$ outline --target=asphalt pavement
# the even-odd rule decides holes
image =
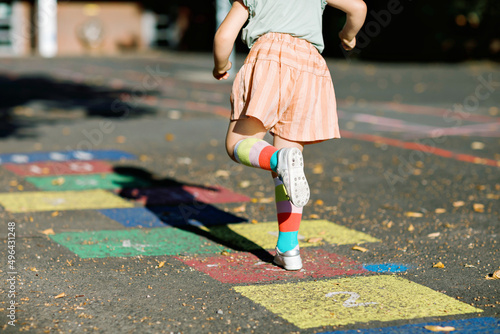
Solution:
[[[299,272],[287,272],[271,263],[277,236],[274,188],[270,173],[233,163],[225,154],[224,139],[228,122],[231,81],[218,82],[211,78],[212,59],[210,54],[172,52],[117,57],[0,59],[0,196],[1,274],[0,327],[4,332],[55,333],[386,333],[500,333],[500,205],[500,65],[486,61],[451,64],[374,63],[328,58],[338,101],[342,138],[304,148],[305,170],[311,189],[311,199],[304,211],[299,237],[305,267]],[[235,68],[244,60],[239,55]]]

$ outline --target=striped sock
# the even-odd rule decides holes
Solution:
[[[298,245],[298,232],[300,225],[302,214],[302,209],[295,206],[288,200],[283,183],[278,177],[274,178],[275,188],[275,196],[277,212],[277,216],[279,225],[279,233],[277,247],[281,252],[285,252],[294,248]]]
[[[255,138],[247,138],[239,141],[234,148],[234,156],[238,162],[247,166],[259,168],[271,171],[276,171],[277,163],[277,156],[278,150],[273,146],[263,140]]]

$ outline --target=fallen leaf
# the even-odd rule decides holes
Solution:
[[[408,227],[408,231],[412,232],[416,229],[415,228],[412,224]]]
[[[265,203],[263,204],[271,203],[275,201],[274,197],[265,197],[263,198],[259,198],[258,201],[260,203]]]
[[[242,181],[237,185],[241,188],[245,188],[249,187],[251,183],[249,182],[251,181],[245,180]]]
[[[42,234],[49,235],[54,235],[55,233],[53,229],[51,228],[41,231]]]
[[[165,261],[161,261],[161,263],[160,261],[158,265],[157,268],[161,268],[165,265]]]
[[[38,272],[38,270],[34,267],[30,267],[29,270],[31,271]]]
[[[440,214],[445,213],[446,211],[446,209],[442,208],[436,208],[435,211],[435,213]]]
[[[492,193],[486,195],[487,200],[488,199],[498,199],[496,200],[500,199],[500,195],[494,194],[490,194]]]
[[[215,177],[228,177],[230,176],[230,172],[226,170],[217,170],[215,173]]]
[[[237,207],[233,209],[233,212],[237,213],[241,213],[246,211],[246,204],[244,204],[242,205]]]
[[[324,204],[323,200],[319,199],[317,200],[316,200],[314,204],[320,206],[322,206]]]
[[[65,179],[63,177],[59,177],[57,178],[53,180],[52,180],[51,184],[52,182],[52,185],[61,185],[65,183]]]
[[[473,205],[473,209],[475,212],[482,213],[484,212],[484,205],[479,203],[474,203]]]
[[[175,139],[175,135],[170,133],[169,133],[165,135],[165,140],[169,142],[173,141]]]
[[[352,250],[360,251],[361,252],[365,252],[369,250],[363,247],[358,246],[354,246],[353,248],[352,246]]]
[[[414,217],[416,218],[423,217],[423,214],[419,212],[405,212],[405,216],[410,217]]]
[[[321,164],[316,164],[313,168],[312,173],[315,174],[322,174],[324,172],[323,165]]]
[[[498,270],[494,272],[492,276],[494,279],[500,279],[500,270]]]
[[[258,224],[258,221],[256,219],[252,219],[251,222],[253,224]]]
[[[225,256],[229,256],[231,254],[227,251],[223,251],[222,250],[221,255]]]
[[[440,326],[436,326],[428,325],[429,326],[425,326],[424,328],[433,332],[449,332],[457,330],[454,327],[450,326],[446,326],[444,327]]]
[[[126,139],[126,137],[124,136],[117,136],[115,139],[116,143],[120,143],[121,144],[125,143]]]
[[[319,237],[313,237],[315,238],[310,238],[306,241],[309,243],[315,243],[319,242],[323,240],[323,238]]]
[[[433,239],[434,238],[436,238],[440,236],[440,232],[434,232],[436,233],[431,233],[426,236]]]
[[[319,215],[315,214],[310,214],[309,217],[309,219],[319,219]]]
[[[455,201],[454,203],[453,201],[453,206],[456,207],[461,207],[465,205],[465,202],[463,201]]]
[[[471,148],[474,150],[483,150],[485,148],[485,144],[482,142],[481,142],[476,141],[471,143]]]
[[[66,296],[67,295],[63,292],[64,293],[61,293],[54,297],[55,299],[62,298]]]
[[[55,211],[51,213],[51,216],[54,217],[59,215],[59,212],[57,211]]]
[[[437,262],[439,263],[436,263],[431,267],[436,268],[441,268],[439,269],[445,268],[444,264],[441,262]]]

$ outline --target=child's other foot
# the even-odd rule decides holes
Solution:
[[[302,262],[301,260],[299,247],[298,245],[293,249],[282,253],[276,246],[276,252],[273,263],[282,267],[287,270],[300,270],[302,267]]]
[[[277,172],[283,183],[288,196],[293,205],[300,208],[306,205],[309,200],[310,193],[308,183],[305,177],[304,170],[303,171],[304,165],[302,153],[298,148],[292,147],[294,148],[284,148],[278,151],[278,159]]]

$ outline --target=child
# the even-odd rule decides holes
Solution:
[[[346,23],[339,35],[343,47],[350,51],[356,44],[355,36],[362,27],[366,14],[366,4],[361,0],[235,0],[230,11],[216,33],[214,40],[214,77],[219,80],[228,79],[232,64],[228,61],[235,41],[243,25],[248,22],[242,32],[242,39],[252,49],[234,80],[231,96],[231,117],[226,139],[226,149],[232,159],[242,164],[271,171],[274,179],[279,232],[274,263],[288,270],[300,270],[302,266],[298,242],[298,232],[302,214],[302,207],[309,201],[309,187],[303,171],[304,166],[302,152],[304,145],[340,137],[337,118],[335,95],[330,73],[321,53],[324,47],[322,33],[322,15],[326,4],[344,11],[347,15]],[[273,136],[273,145],[268,144],[263,138],[269,130]]]

